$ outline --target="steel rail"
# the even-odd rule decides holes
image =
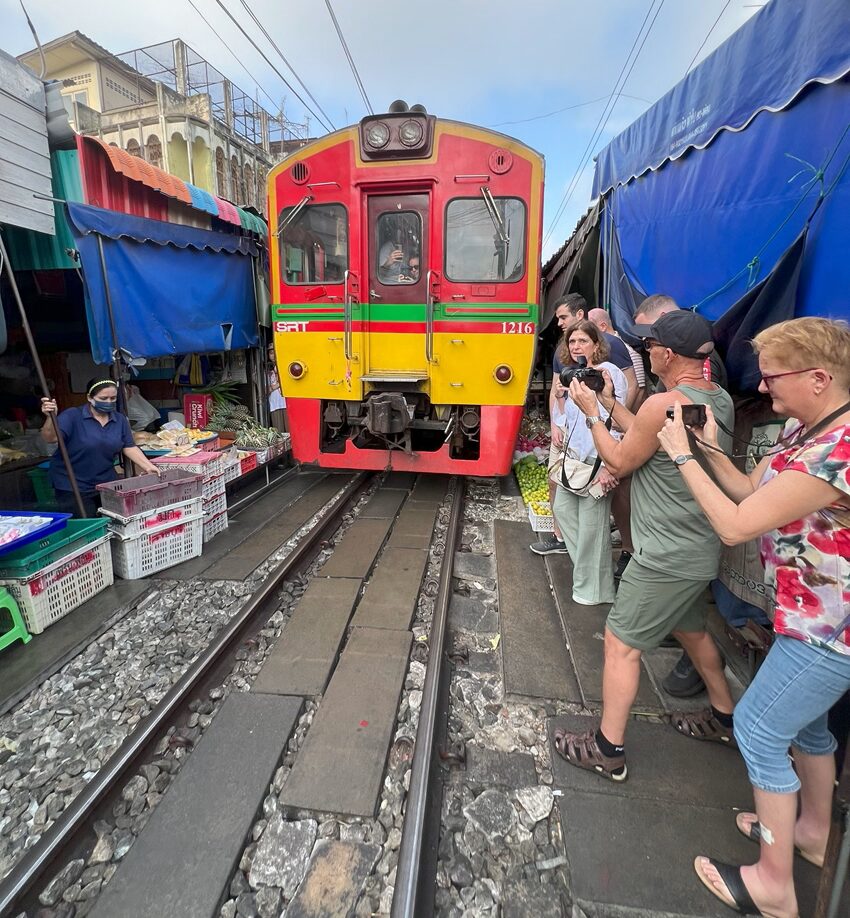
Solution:
[[[159,736],[172,716],[181,709],[206,674],[211,671],[241,638],[242,634],[256,614],[272,597],[281,584],[311,553],[324,538],[337,527],[342,516],[356,500],[373,476],[361,471],[344,489],[342,495],[330,513],[313,528],[269,576],[238,613],[226,624],[206,650],[187,670],[87,785],[35,845],[20,860],[0,885],[0,917],[10,913],[17,901],[31,890],[53,862],[61,848],[70,841],[100,804],[104,802],[148,744]]]
[[[391,912],[392,918],[412,918],[416,914],[419,877],[425,839],[425,820],[429,804],[429,785],[434,754],[435,727],[438,711],[438,700],[442,671],[455,546],[459,537],[465,488],[464,479],[457,478],[439,581],[439,586],[432,620],[429,660],[424,683],[419,723],[416,735],[409,790],[398,860],[396,881]]]

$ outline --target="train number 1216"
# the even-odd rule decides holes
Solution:
[[[502,322],[502,332],[509,334],[534,334],[534,322]]]

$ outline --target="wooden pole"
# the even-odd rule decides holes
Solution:
[[[0,260],[6,269],[13,295],[18,307],[23,328],[38,377],[43,396],[48,399],[52,399],[43,370],[19,290],[3,239],[0,234]],[[64,439],[54,414],[49,414],[57,441],[58,447],[63,460],[80,517],[85,518],[87,516],[78,485],[69,457]]]

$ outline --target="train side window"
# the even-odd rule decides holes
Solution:
[[[421,251],[422,223],[420,213],[413,211],[394,211],[381,214],[376,221],[376,275],[383,285],[413,284],[419,280]]]
[[[278,224],[284,227],[279,237],[279,251],[282,275],[287,285],[326,283],[342,283],[348,266],[348,219],[345,207],[340,204],[304,206],[287,225],[286,220],[295,208],[291,207],[285,208],[280,212]]]
[[[491,198],[496,211],[492,213],[484,197],[452,199],[447,205],[445,235],[445,272],[448,279],[460,282],[515,282],[521,279],[525,271],[526,235],[526,208],[522,200],[513,198]]]

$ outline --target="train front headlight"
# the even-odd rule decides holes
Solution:
[[[378,121],[370,124],[366,130],[365,134],[368,145],[376,149],[383,148],[388,143],[390,136],[390,131],[388,126],[384,122]]]
[[[496,381],[502,384],[507,384],[513,379],[513,370],[509,365],[503,364],[496,367],[493,374]]]
[[[421,142],[423,135],[423,128],[420,122],[412,120],[407,120],[399,127],[399,138],[402,144],[409,147],[417,146]]]
[[[291,362],[288,367],[288,374],[294,379],[300,379],[306,374],[306,366],[299,362]]]

